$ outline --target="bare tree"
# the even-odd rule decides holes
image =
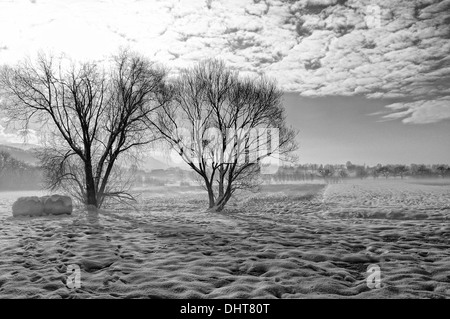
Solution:
[[[274,83],[263,77],[258,79],[240,78],[238,73],[227,67],[221,60],[205,60],[192,68],[183,70],[170,89],[172,102],[166,104],[158,110],[158,118],[148,118],[148,125],[157,129],[168,143],[198,175],[208,193],[209,209],[221,211],[234,193],[239,190],[255,188],[258,184],[258,177],[270,157],[290,154],[295,148],[295,132],[286,126],[284,109],[281,102],[282,93]]]
[[[336,172],[334,167],[330,165],[326,165],[325,167],[320,167],[318,171],[319,175],[327,182],[325,183],[329,183],[332,178],[335,174]]]
[[[400,176],[402,180],[403,179],[406,173],[407,175],[408,171],[408,167],[405,165],[395,165],[392,170],[394,175],[396,176]]]
[[[365,166],[356,166],[356,177],[360,177],[358,178],[362,179],[366,178],[369,174],[369,173]]]
[[[441,165],[437,165],[436,169],[435,167],[436,172],[439,177],[445,177],[450,171],[449,167],[446,165],[439,164]]]
[[[118,171],[117,164],[120,158],[134,148],[154,141],[156,137],[149,132],[143,120],[164,103],[164,83],[166,71],[143,57],[125,51],[112,58],[111,68],[107,69],[94,62],[74,63],[65,64],[66,59],[58,59],[40,54],[34,63],[27,59],[15,66],[3,66],[0,72],[0,90],[4,98],[3,103],[11,119],[26,128],[32,123],[39,123],[52,139],[52,143],[40,155],[46,174],[47,185],[52,189],[59,188],[75,190],[75,194],[87,205],[99,208],[108,197],[121,200],[133,199],[130,193],[126,192],[121,186],[110,183]]]
[[[392,171],[390,166],[385,165],[385,166],[378,167],[377,170],[378,174],[379,174],[383,175],[387,180],[390,175],[391,175],[391,171]]]

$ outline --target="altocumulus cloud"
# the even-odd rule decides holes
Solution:
[[[0,62],[8,62],[39,49],[68,52],[77,57],[99,58],[123,45],[139,50],[176,69],[206,57],[220,57],[245,74],[256,75],[263,73],[276,78],[285,91],[295,91],[305,96],[348,95],[360,94],[372,98],[405,98],[408,102],[388,105],[393,112],[389,118],[403,118],[404,123],[430,123],[450,118],[450,56],[450,0],[299,0],[248,0],[138,1],[112,0],[107,2],[82,0],[67,2],[52,0],[0,0]]]
[[[384,116],[384,118],[389,119],[403,118],[403,123],[415,123],[424,124],[436,122],[445,119],[450,119],[450,97],[441,98],[432,100],[422,100],[406,103],[395,103],[386,106],[392,109],[396,112]]]

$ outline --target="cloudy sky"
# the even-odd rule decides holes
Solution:
[[[351,0],[174,0],[168,1],[80,0],[0,0],[0,63],[13,63],[18,59],[42,49],[56,53],[63,51],[76,58],[99,59],[117,50],[118,46],[129,46],[175,69],[187,66],[204,57],[220,57],[245,74],[265,74],[276,79],[286,93],[285,100],[289,122],[300,129],[300,161],[321,163],[350,161],[359,163],[396,162],[450,163],[450,0],[396,0],[361,1]],[[13,133],[7,132],[0,127],[0,143],[16,138]]]

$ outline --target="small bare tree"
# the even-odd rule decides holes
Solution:
[[[274,83],[263,77],[258,79],[240,78],[238,73],[226,66],[221,60],[205,60],[192,68],[184,70],[171,87],[171,103],[166,103],[158,111],[158,118],[148,118],[148,126],[157,129],[168,143],[199,176],[208,194],[210,210],[221,211],[234,193],[239,190],[255,188],[258,184],[260,171],[265,169],[265,165],[271,163],[268,159],[291,153],[296,148],[294,131],[286,126],[284,110],[281,103],[282,93]]]
[[[121,200],[133,199],[130,193],[126,192],[123,183],[110,182],[119,174],[118,160],[134,148],[151,142],[158,138],[150,133],[143,120],[167,101],[164,98],[164,83],[166,71],[143,57],[123,50],[119,55],[113,57],[110,69],[106,69],[94,62],[64,64],[65,60],[47,56],[40,54],[34,63],[27,59],[15,66],[3,66],[0,71],[0,91],[3,96],[3,103],[11,119],[26,128],[31,123],[39,123],[51,138],[51,143],[39,155],[44,167],[47,184],[51,189],[60,188],[71,191],[86,204],[98,208],[109,198]]]

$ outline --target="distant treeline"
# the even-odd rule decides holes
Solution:
[[[40,168],[35,166],[30,165],[19,160],[11,156],[11,154],[5,151],[0,151],[0,190],[33,190],[41,188],[42,173]]]
[[[163,186],[177,184],[181,186],[190,186],[189,180],[190,182],[195,178],[194,174],[190,171],[185,170],[175,167],[164,169],[155,169],[148,172],[141,170],[137,169],[135,172],[135,177],[134,186]]]
[[[384,165],[380,164],[374,166],[360,165],[356,165],[348,162],[344,165],[334,165],[330,164],[326,165],[311,164],[284,166],[280,167],[275,174],[262,175],[262,179],[267,182],[310,181],[317,179],[324,179],[328,182],[337,182],[345,178],[358,178],[362,179],[369,178],[402,178],[406,177],[423,178],[450,178],[450,166],[445,164],[426,165],[422,164],[413,164],[409,165],[393,164]],[[16,159],[9,153],[5,151],[0,151],[0,190],[33,190],[42,188],[42,170],[40,167],[31,165]],[[135,186],[161,186],[175,184],[190,186],[195,179],[191,172],[178,168],[170,168],[166,169],[157,169],[147,172],[135,168],[134,181]]]
[[[327,165],[311,164],[283,166],[278,169],[277,173],[264,175],[261,176],[266,183],[275,182],[304,181],[324,180],[328,182],[337,182],[346,178],[403,178],[407,177],[424,178],[450,178],[450,166],[443,164],[428,165],[420,164],[413,164],[409,165],[395,164],[369,166],[365,165],[355,165],[348,161],[345,165]],[[140,186],[160,186],[177,184],[190,186],[189,181],[194,181],[195,179],[191,172],[178,168],[170,168],[166,169],[156,169],[149,172],[141,170],[136,170],[135,185]]]
[[[287,181],[313,180],[318,178],[322,178],[326,180],[336,181],[345,178],[358,178],[362,179],[369,178],[402,178],[406,177],[423,178],[450,178],[450,166],[445,164],[437,164],[433,165],[417,164],[406,165],[398,164],[391,164],[385,165],[379,164],[375,166],[356,165],[349,162],[345,165],[324,165],[312,164],[289,166],[284,166],[279,168],[276,174],[263,176],[263,180],[276,182]]]
[[[278,169],[277,173],[273,174],[262,175],[262,179],[267,183],[274,182],[305,181],[313,181],[319,179],[324,179],[328,182],[337,182],[346,178],[358,178],[362,179],[369,178],[403,178],[407,177],[424,178],[450,178],[450,166],[443,164],[428,165],[420,164],[403,165],[401,164],[391,164],[385,165],[379,164],[375,166],[357,165],[348,162],[344,165],[329,165],[310,164],[287,166],[283,166]],[[156,169],[149,172],[141,170],[136,170],[135,183],[136,186],[160,186],[177,184],[190,186],[189,181],[195,181],[194,176],[188,171],[178,168],[169,168],[167,169]]]

